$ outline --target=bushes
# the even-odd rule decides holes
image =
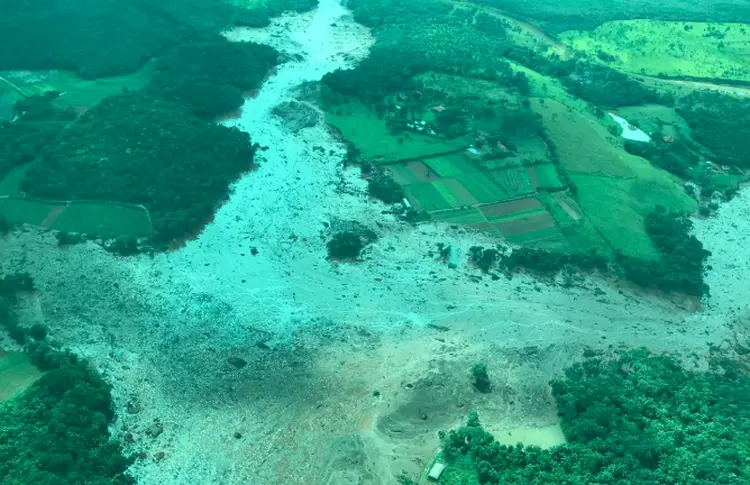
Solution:
[[[361,251],[365,246],[365,242],[362,237],[358,233],[351,231],[345,231],[334,234],[332,238],[327,244],[327,248],[330,259],[340,259],[338,260],[356,259],[359,255]]]
[[[521,484],[534,483],[565,484],[686,484],[705,485],[746,483],[750,478],[750,471],[745,464],[750,452],[750,410],[743,404],[750,389],[750,377],[737,372],[726,362],[723,368],[716,363],[710,373],[693,373],[685,371],[675,358],[650,355],[645,349],[627,352],[612,360],[590,359],[566,369],[564,378],[550,383],[567,443],[547,450],[532,447],[499,445],[482,427],[473,412],[464,428],[440,434],[443,444],[443,457],[452,463],[465,456],[470,458],[480,484]]]
[[[478,362],[472,366],[471,371],[473,382],[474,387],[481,392],[489,392],[491,387],[491,383],[488,374],[486,365],[482,362]]]
[[[404,197],[404,194],[401,186],[392,179],[384,175],[378,175],[368,179],[368,192],[370,196],[389,204],[398,203],[402,201]]]
[[[608,267],[608,258],[595,252],[581,253],[560,253],[528,248],[517,248],[501,260],[501,267],[507,271],[514,271],[521,268],[536,273],[548,275],[555,274],[567,266],[572,266],[587,271],[597,270],[606,271]]]

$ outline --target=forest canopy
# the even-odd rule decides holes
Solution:
[[[750,481],[750,468],[746,465],[750,454],[750,409],[744,405],[750,386],[750,377],[738,371],[731,362],[714,363],[710,372],[689,372],[673,357],[652,355],[645,350],[632,350],[612,359],[592,358],[566,369],[564,378],[551,383],[566,444],[545,450],[535,447],[501,445],[482,428],[475,413],[466,426],[442,435],[444,446],[443,455],[451,464],[467,456],[480,484],[524,485],[534,483],[574,485],[590,484],[645,485],[682,484],[699,485],[740,485]]]
[[[102,103],[85,114],[44,149],[40,157],[31,167],[22,182],[22,187],[26,192],[40,197],[61,200],[107,200],[144,205],[150,210],[157,240],[166,241],[198,228],[228,196],[230,184],[242,173],[252,169],[255,149],[247,133],[202,121],[190,115],[177,105],[156,99],[146,93],[136,92],[107,98]]]
[[[44,372],[43,376],[22,393],[0,404],[0,482],[4,485],[126,485],[134,483],[125,473],[131,461],[122,454],[122,447],[110,439],[109,428],[115,418],[109,386],[86,361],[46,341],[46,326],[35,325],[28,329],[21,330],[21,336],[27,333],[36,341],[26,344],[25,350],[34,365]],[[10,274],[0,277],[0,330],[6,331],[16,340],[19,327],[16,320],[15,309],[18,293],[33,289],[33,281],[28,274]]]
[[[38,0],[33,3],[15,0],[0,0],[0,70],[38,70],[57,69],[73,71],[85,78],[113,76],[137,71],[149,60],[184,42],[206,40],[239,19],[251,15],[250,11],[223,0]],[[260,16],[268,23],[268,14],[276,15],[285,9],[309,9],[318,2],[314,0],[270,0]]]
[[[217,36],[207,40],[186,42],[170,50],[157,59],[155,72],[149,88],[160,97],[184,106],[193,114],[204,119],[211,119],[240,108],[244,101],[243,93],[258,89],[270,70],[278,64],[279,53],[271,47],[252,43],[235,43],[227,41],[222,37]]]

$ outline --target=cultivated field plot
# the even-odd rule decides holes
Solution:
[[[532,189],[536,190],[553,191],[558,191],[564,189],[564,185],[560,178],[554,165],[550,164],[531,166],[527,168],[527,173]]]
[[[661,75],[673,77],[684,76],[699,78],[716,78],[745,81],[750,80],[750,71],[746,61],[750,52],[750,25],[737,23],[672,22],[648,20],[609,21],[592,31],[569,31],[560,35],[561,40],[574,49],[598,58],[612,67],[626,72],[650,75]]]
[[[6,401],[15,395],[21,392],[38,380],[43,374],[32,364],[27,356],[22,352],[7,352],[0,349],[0,403]]]
[[[532,193],[534,188],[527,167],[514,167],[508,169],[493,171],[489,172],[489,177],[498,185],[505,195],[505,198],[512,198]]]
[[[121,236],[146,237],[152,235],[152,228],[148,212],[143,207],[109,203],[89,202],[52,202],[15,197],[0,198],[0,212],[10,223],[28,224],[65,232],[83,233],[97,237],[110,238]]]

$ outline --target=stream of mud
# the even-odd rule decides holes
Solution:
[[[663,351],[691,351],[705,356],[709,344],[720,344],[732,338],[731,320],[748,312],[738,279],[733,291],[707,303],[707,310],[696,315],[647,295],[588,279],[568,290],[518,275],[511,280],[482,278],[465,263],[452,270],[429,255],[440,241],[466,254],[470,246],[495,244],[490,238],[438,223],[410,226],[395,219],[383,205],[369,200],[357,169],[341,169],[345,151],[322,124],[294,131],[271,113],[274,107],[293,98],[298,87],[337,69],[350,67],[366,55],[373,39],[336,0],[321,0],[317,11],[278,18],[266,29],[227,32],[231,40],[265,42],[292,56],[244,107],[240,118],[225,122],[250,132],[254,141],[265,147],[259,167],[235,184],[231,197],[197,239],[178,250],[149,257],[117,258],[91,243],[58,250],[54,235],[27,230],[0,241],[6,271],[22,268],[35,278],[39,296],[25,306],[22,317],[29,322],[45,321],[54,337],[90,359],[112,384],[119,419],[113,431],[130,442],[127,451],[146,454],[131,469],[141,485],[323,484],[390,484],[400,468],[416,470],[437,444],[436,430],[457,424],[473,405],[498,426],[541,426],[555,421],[552,403],[529,398],[528,407],[510,406],[525,392],[538,397],[550,377],[579,355],[582,347],[644,346]],[[750,275],[750,261],[725,257],[723,250],[741,251],[741,236],[750,232],[747,193],[720,210],[718,217],[698,224],[696,231],[716,255],[713,262],[717,275]],[[353,220],[367,225],[380,236],[358,264],[333,265],[326,260],[325,242],[331,230]],[[478,359],[486,359],[516,397],[478,398],[463,391],[466,368]],[[157,421],[160,434],[146,432]]]

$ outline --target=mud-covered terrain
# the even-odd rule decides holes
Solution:
[[[746,293],[750,263],[743,240],[750,231],[750,194],[745,192],[721,208],[715,218],[696,222],[696,234],[713,253],[707,278],[713,292],[700,311],[586,277],[570,289],[521,275],[494,281],[469,265],[466,256],[469,246],[495,243],[483,235],[440,224],[411,225],[398,221],[384,205],[370,201],[357,168],[342,169],[345,150],[320,122],[288,125],[272,110],[293,99],[298,87],[333,70],[351,66],[365,55],[372,39],[335,0],[324,0],[314,13],[284,16],[265,29],[231,31],[229,39],[264,41],[297,59],[286,63],[243,108],[241,117],[227,122],[252,132],[253,140],[266,147],[260,167],[237,183],[230,198],[199,237],[174,252],[119,259],[93,243],[58,249],[54,235],[26,228],[0,240],[4,270],[27,270],[35,279],[38,294],[24,302],[23,318],[28,322],[45,321],[53,337],[93,361],[113,385],[119,414],[115,433],[127,443],[128,451],[142,453],[132,470],[141,485],[224,484],[390,484],[400,472],[416,477],[438,447],[437,431],[455,426],[475,409],[492,431],[552,424],[557,419],[546,382],[567,364],[580,358],[585,347],[602,350],[623,346],[645,346],[660,351],[680,351],[702,366],[711,345],[730,345],[749,308]],[[325,244],[333,229],[357,220],[380,236],[356,264],[328,262]],[[482,395],[471,386],[468,370],[479,359],[488,364],[494,392]],[[437,243],[449,244],[461,254],[461,264],[453,270],[433,256]]]

